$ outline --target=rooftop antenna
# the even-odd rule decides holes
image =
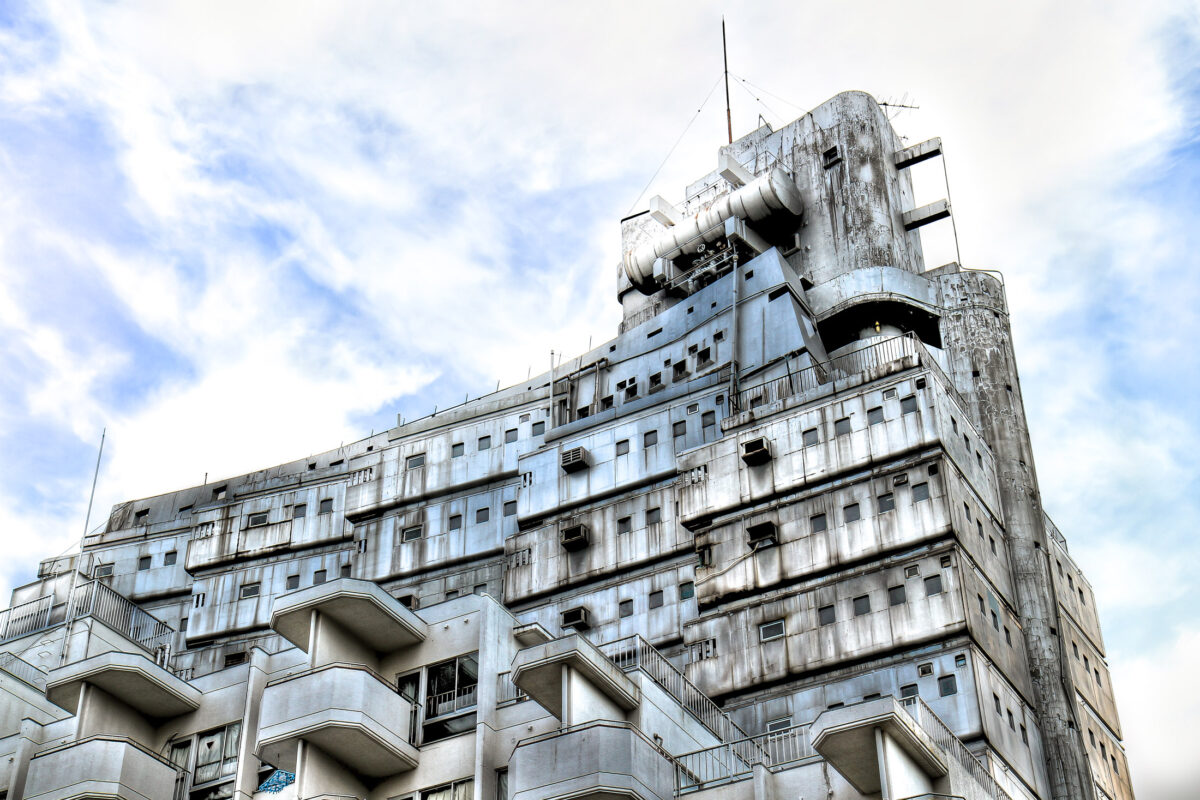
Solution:
[[[98,454],[88,506],[85,518],[84,537],[86,539],[89,530],[90,520],[90,515],[92,511],[94,496],[98,480],[98,476],[106,434],[106,425],[102,431],[102,436]]]
[[[729,85],[728,76],[729,78],[726,38],[725,22],[722,16],[722,39],[724,70],[724,78],[727,112],[728,142],[732,145],[732,127],[730,103]]]

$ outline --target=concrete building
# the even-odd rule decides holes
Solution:
[[[621,221],[620,335],[532,380],[318,456],[118,506],[78,555],[48,560],[0,616],[0,799],[101,798],[200,800],[265,797],[437,800],[733,800],[899,798],[940,795],[996,799],[1133,798],[1092,590],[1041,505],[1000,279],[956,264],[926,269],[917,229],[950,215],[945,201],[915,209],[908,167],[941,154],[940,140],[904,147],[871,97],[846,92],[778,131],[763,128],[718,151],[715,167],[674,202],[654,197],[647,211]]]

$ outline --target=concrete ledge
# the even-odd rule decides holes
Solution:
[[[671,800],[674,792],[674,766],[645,735],[628,723],[599,721],[519,742],[510,760],[510,800]]]
[[[280,596],[273,604],[270,623],[273,629],[302,651],[309,652],[310,617],[315,610],[331,618],[371,649],[380,653],[391,652],[423,641],[427,634],[426,625],[420,618],[389,595],[374,582],[343,578]]]
[[[596,647],[578,633],[519,651],[512,661],[511,680],[522,691],[561,719],[562,713],[562,665],[569,666],[581,674],[609,699],[626,711],[634,710],[640,702],[640,690],[634,682]]]
[[[161,719],[180,715],[198,709],[200,705],[201,691],[140,654],[113,651],[96,656],[55,669],[46,676],[46,696],[51,702],[72,713],[77,713],[81,685],[86,682],[103,690],[146,716]]]
[[[36,754],[30,762],[24,797],[28,800],[81,800],[93,798],[118,798],[122,800],[162,800],[173,797],[178,770],[166,760],[130,740],[113,737],[94,737]]]
[[[813,747],[821,756],[863,794],[879,793],[880,779],[875,734],[877,728],[886,733],[931,779],[947,775],[947,768],[940,749],[933,740],[893,697],[890,696],[822,712],[812,724],[810,734]]]
[[[313,744],[357,773],[370,777],[382,777],[414,769],[419,761],[419,751],[408,741],[412,717],[412,705],[397,694],[394,688],[372,672],[352,665],[330,665],[269,683],[263,692],[256,756],[281,769],[295,772],[297,748],[300,739]]]

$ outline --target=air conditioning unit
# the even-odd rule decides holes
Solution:
[[[771,460],[772,456],[770,444],[764,437],[757,437],[743,442],[741,446],[741,458],[746,464],[751,466],[764,464]]]
[[[765,521],[748,526],[747,525],[746,532],[748,544],[752,547],[758,547],[771,546],[778,543],[777,528],[775,521]]]
[[[580,631],[590,629],[590,611],[585,607],[580,606],[566,609],[561,612],[561,626],[564,628],[573,628]]]
[[[564,472],[569,473],[573,473],[587,469],[589,465],[588,460],[588,454],[586,449],[582,447],[575,447],[562,451],[560,459],[560,465]]]
[[[560,543],[565,550],[572,551],[576,551],[581,550],[587,547],[590,541],[588,526],[581,524],[574,524],[561,529],[560,534]]]

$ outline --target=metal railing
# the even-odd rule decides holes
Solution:
[[[953,757],[966,769],[981,787],[997,800],[1013,800],[1010,796],[996,781],[985,766],[919,697],[909,697],[898,700],[908,712],[944,752]]]
[[[16,678],[37,689],[44,692],[46,685],[46,676],[45,672],[12,653],[0,653],[0,669]]]
[[[171,626],[150,614],[122,595],[98,581],[91,581],[76,587],[72,602],[71,620],[89,616],[99,620],[128,638],[153,655],[171,645],[175,632]]]
[[[504,705],[515,704],[529,699],[527,695],[511,681],[511,672],[503,672],[498,674],[497,679],[497,706]]]
[[[477,705],[477,685],[471,685],[429,696],[426,702],[425,716],[426,720],[455,713]]]
[[[51,612],[55,601],[51,594],[9,608],[0,612],[0,641],[5,641],[27,635],[51,627]]]
[[[744,758],[752,757],[750,739],[747,733],[734,723],[712,700],[693,684],[653,646],[639,635],[634,635],[598,646],[600,651],[624,671],[641,670],[673,697],[702,724],[720,740],[727,743],[738,743],[736,748]]]
[[[762,764],[770,769],[780,767],[816,755],[809,738],[810,724],[802,724],[701,750],[675,756],[676,780],[676,793],[694,790],[714,784],[733,781],[750,775],[755,765]]]

